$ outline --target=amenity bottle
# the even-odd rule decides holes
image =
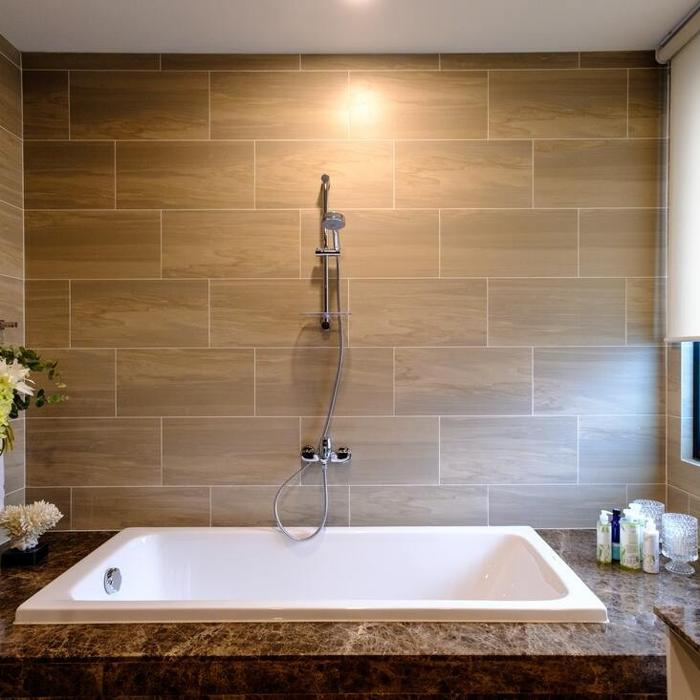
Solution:
[[[658,574],[660,566],[659,553],[659,532],[653,518],[647,518],[646,525],[643,534],[643,547],[642,566],[645,573]]]
[[[620,562],[620,521],[621,511],[618,509],[613,509],[612,512],[611,531],[612,548],[612,561],[616,562]]]
[[[640,509],[638,505],[636,509],[632,507],[623,510],[623,517],[620,522],[620,564],[622,568],[633,570],[641,570],[641,564],[642,526]]]
[[[610,564],[612,561],[612,532],[610,520],[612,513],[606,510],[601,510],[599,518],[596,527],[597,536],[596,559],[598,563],[605,564]]]

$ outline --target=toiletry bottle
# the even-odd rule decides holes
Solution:
[[[597,536],[596,559],[598,563],[605,564],[610,564],[612,560],[612,537],[610,519],[612,512],[605,510],[601,510],[599,518],[596,527]]]
[[[659,532],[653,518],[647,519],[643,535],[643,554],[642,563],[643,569],[646,573],[659,574]]]
[[[618,509],[613,509],[612,512],[611,531],[612,551],[612,562],[620,562],[620,519],[621,511]]]
[[[620,564],[622,568],[633,570],[641,570],[640,543],[640,525],[637,513],[632,508],[623,509],[623,517],[620,522]]]

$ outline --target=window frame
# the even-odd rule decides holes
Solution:
[[[700,461],[700,342],[693,342],[692,355],[692,439],[692,453],[694,461]]]

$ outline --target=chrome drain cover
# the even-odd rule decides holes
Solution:
[[[105,590],[108,595],[116,594],[120,590],[122,582],[122,576],[119,568],[115,567],[110,567],[105,572],[103,581]]]

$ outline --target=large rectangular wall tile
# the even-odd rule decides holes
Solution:
[[[529,414],[531,410],[531,349],[464,348],[426,349],[396,348],[396,413],[425,415],[440,414]]]
[[[0,274],[21,279],[24,275],[23,215],[22,210],[0,201]]]
[[[625,343],[625,279],[499,279],[489,279],[489,343],[495,345],[620,345]]]
[[[490,488],[489,509],[489,524],[494,525],[528,525],[541,528],[591,528],[595,523],[596,514],[602,509],[609,509],[612,504],[624,503],[626,499],[626,489],[624,484],[609,484],[604,486],[584,485],[495,486]]]
[[[497,138],[625,137],[627,125],[627,75],[625,70],[560,70],[546,70],[522,71],[493,71],[489,77],[489,137]]]
[[[633,500],[640,499],[644,499],[657,500],[666,504],[670,512],[669,503],[667,496],[667,486],[664,482],[655,484],[650,483],[646,484],[627,484],[627,496],[626,501],[630,504]]]
[[[25,493],[26,497],[26,502],[29,503],[39,500],[43,500],[55,504],[64,517],[57,524],[55,529],[59,531],[69,530],[72,528],[71,521],[71,488],[49,487],[47,488],[37,487],[35,488],[27,488]]]
[[[352,280],[350,284],[351,313],[350,322],[350,343],[354,346],[486,345],[486,280],[392,280]]]
[[[19,208],[23,207],[23,196],[22,173],[23,165],[22,158],[23,148],[21,139],[8,131],[0,128],[0,200]],[[27,148],[25,143],[25,153]]]
[[[667,449],[668,453],[668,481],[669,487],[673,486],[690,494],[700,494],[700,466],[692,460],[692,418],[679,418],[668,416],[668,423]]]
[[[655,279],[630,279],[626,280],[627,290],[627,344],[663,344],[665,335],[666,283],[665,279],[659,278]]]
[[[155,350],[119,350],[117,354],[117,407],[119,415],[148,416],[253,415],[253,350],[224,350],[202,349],[195,352],[168,348]]]
[[[275,527],[271,505],[277,490],[277,486],[223,486],[212,488],[212,525],[219,526]],[[279,507],[280,515],[286,526],[316,526],[322,516],[323,494],[319,486],[291,486],[282,494]],[[349,518],[348,507],[348,486],[329,486],[329,516],[327,524],[331,526],[347,526]]]
[[[276,141],[256,143],[256,206],[262,208],[315,208],[319,205],[320,191],[320,173],[330,173],[332,177],[333,197],[333,206],[340,208],[391,207],[393,203],[392,180],[392,143],[385,141],[348,142],[344,141],[320,141],[294,142]]]
[[[249,208],[253,206],[253,142],[186,141],[172,142],[155,142],[121,142],[117,144],[117,200],[119,208]]]
[[[447,73],[398,71],[388,72],[351,72],[349,80],[349,102],[348,106],[350,134],[351,138],[404,138],[408,139],[471,138],[487,138],[487,73],[474,71]]]
[[[115,70],[158,70],[160,66],[160,54],[113,53],[67,52],[23,52],[23,69],[34,69]]]
[[[69,110],[68,87],[68,71],[37,71],[25,70],[22,75],[23,95],[23,113],[24,137],[28,139],[69,139]]]
[[[11,61],[0,54],[0,126],[16,135],[21,137],[22,133],[21,70]]]
[[[530,52],[528,53],[470,53],[440,54],[441,70],[448,70],[503,69],[543,69],[578,68],[578,52]]]
[[[580,421],[580,460],[579,465],[581,483],[656,483],[665,481],[665,416],[581,416]]]
[[[665,246],[666,216],[663,209],[597,209],[581,211],[580,228],[580,272],[582,276],[652,277],[665,275]]]
[[[77,488],[73,490],[73,530],[120,530],[127,527],[137,526],[146,527],[187,527],[208,526],[210,521],[208,488],[177,488],[171,487],[149,488]]]
[[[663,501],[666,505],[668,512],[685,513],[689,513],[689,494],[668,484],[667,489],[667,496]]]
[[[0,276],[0,319],[15,322],[19,325],[15,328],[7,328],[2,335],[2,343],[10,345],[22,345],[24,342],[24,331],[25,327],[24,310],[24,285],[22,280],[14,278]]]
[[[605,51],[581,52],[580,57],[580,62],[581,68],[627,68],[658,67],[655,58],[654,51]]]
[[[329,469],[328,478],[333,483],[368,484],[436,484],[439,479],[439,465],[438,420],[437,416],[421,417],[339,417],[333,421],[333,438],[336,449],[340,446],[348,446],[352,452],[352,461],[344,465],[338,464]],[[322,427],[323,417],[302,419],[301,430],[302,444],[316,445]],[[304,476],[304,482],[320,483],[319,470],[309,470]]]
[[[519,483],[575,483],[577,478],[577,422],[575,417],[442,417],[440,429],[440,450],[441,454],[440,477],[442,483],[514,484]]]
[[[299,212],[290,211],[165,211],[163,215],[163,273],[165,277],[228,277],[239,278],[260,277],[264,278],[299,277]]]
[[[299,70],[299,54],[233,54],[225,53],[221,54],[203,53],[175,53],[175,54],[161,54],[162,70],[192,70],[215,71],[250,71]]]
[[[669,74],[667,70],[647,69],[629,71],[629,136],[636,137],[666,137],[667,125],[666,114],[667,86]]]
[[[673,416],[686,418],[692,416],[693,404],[692,394],[693,354],[693,345],[690,341],[683,343],[671,343],[667,345],[667,363],[668,371],[667,384],[668,412],[669,416]]]
[[[420,525],[454,526],[461,525],[487,525],[487,499],[486,488],[481,486],[416,486],[404,485],[376,486],[351,485],[350,490],[350,525],[355,526],[387,526]]]
[[[69,330],[70,332],[69,281],[27,281],[25,285],[26,331],[26,343],[30,346],[40,346],[56,348],[66,347],[70,345]]]
[[[337,346],[337,322],[328,333],[321,333],[319,316],[313,316],[321,307],[323,296],[323,287],[320,280],[301,279],[297,280],[211,280],[211,346],[243,347],[260,346],[266,347]],[[347,310],[347,287],[343,280],[342,285],[343,306]],[[331,311],[337,311],[334,294],[331,298]]]
[[[26,444],[25,425],[25,418],[11,420],[11,425],[13,433],[13,442],[12,449],[6,449],[3,454],[4,460],[4,490],[5,494],[11,493],[25,488],[25,448]]]
[[[199,347],[208,345],[208,290],[206,280],[137,280],[133,281],[72,281],[71,286],[71,324],[72,346],[79,347]]]
[[[114,146],[112,142],[27,141],[24,145],[25,189],[25,208],[30,209],[71,209],[80,208],[95,209],[99,208],[112,209],[115,203],[114,158]]]
[[[133,139],[146,138],[185,139],[207,138],[209,134],[209,86],[207,73],[195,72],[76,71],[71,74],[70,89],[71,139]]]
[[[453,276],[564,277],[577,276],[577,213],[573,210],[544,210],[521,209],[508,211],[488,210],[441,210],[441,275],[447,277]]]
[[[549,140],[536,142],[534,148],[534,189],[535,207],[654,207],[663,202],[662,171],[662,141],[652,140]]]
[[[373,70],[435,70],[439,69],[438,55],[425,53],[417,54],[402,53],[398,54],[366,53],[359,53],[355,54],[301,54],[301,70],[329,70],[350,71]]]
[[[530,142],[522,141],[415,141],[397,143],[395,172],[396,184],[396,206],[403,207],[530,207],[532,202],[532,147]]]
[[[250,139],[277,139],[344,138],[348,135],[347,96],[347,75],[340,73],[268,72],[264,73],[243,72],[220,72],[211,74],[211,138]]]
[[[265,349],[256,351],[256,411],[258,415],[324,415],[335,373],[337,349],[300,349]],[[337,416],[352,415],[370,416],[375,415],[389,415],[393,413],[393,366],[392,349],[356,349],[347,352],[336,412]]]
[[[535,413],[546,414],[660,414],[664,412],[664,397],[665,377],[663,348],[564,348],[536,349],[534,360],[534,403]]]
[[[27,485],[32,486],[91,486],[159,484],[161,479],[160,424],[159,419],[75,418],[37,418],[27,420]]]
[[[178,485],[279,484],[298,468],[299,454],[299,418],[252,418],[204,418],[190,419],[168,418],[163,421],[163,455],[164,483]]]
[[[425,210],[401,211],[397,210],[351,211],[345,210],[346,220],[353,234],[344,237],[342,243],[342,272],[344,276],[355,278],[390,277],[438,277],[439,223],[438,211]],[[320,244],[319,214],[315,211],[302,211],[301,215],[302,277],[317,276],[321,274],[321,264],[313,252]]]
[[[0,54],[11,60],[18,68],[22,62],[22,57],[20,51],[9,41],[2,35],[0,33]]]
[[[98,279],[160,277],[160,213],[155,211],[136,212],[132,211],[35,211],[25,213],[25,226],[27,263],[26,270],[28,278],[66,279],[71,278]]]
[[[58,417],[81,417],[114,416],[116,412],[115,401],[115,352],[110,349],[86,350],[41,348],[37,351],[47,360],[58,362],[58,371],[65,388],[60,390],[42,374],[36,378],[36,387],[45,389],[48,394],[60,392],[69,398],[59,404],[47,405],[39,409],[30,409],[31,418]]]

